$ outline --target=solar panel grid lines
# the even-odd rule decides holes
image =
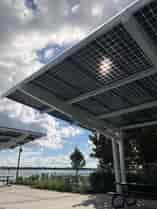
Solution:
[[[105,112],[109,112],[110,110],[110,108],[106,107],[106,105],[99,100],[93,99],[88,99],[90,100],[86,100],[76,104],[76,106],[81,107],[79,108],[84,109],[86,110],[92,114],[96,116],[96,115],[101,114]],[[91,105],[90,106],[89,108],[89,101]]]
[[[125,22],[124,24],[125,28],[128,32],[134,39],[137,43],[138,45],[144,52],[147,56],[152,64],[152,66],[157,67],[156,54],[157,51],[153,44],[151,43],[151,39],[147,35],[141,26],[138,22],[134,17],[131,17],[128,22]]]
[[[91,101],[91,102],[95,104],[95,109],[97,104],[99,107],[99,108],[96,109],[98,110],[100,108],[104,110],[105,112],[105,109],[109,109],[105,104],[98,100],[95,100],[93,97]],[[37,81],[32,83],[41,87],[45,88],[45,90],[47,90],[51,93],[55,94],[51,88],[50,89],[46,87],[48,86],[45,87],[44,82],[40,81]],[[61,91],[64,95],[66,92],[64,88],[63,91]],[[69,104],[69,102],[65,100],[65,103]],[[90,111],[88,112],[94,113],[95,111]],[[48,108],[49,112],[52,110]],[[84,108],[87,109],[89,108]],[[62,98],[61,96],[60,98]],[[94,110],[94,108],[92,109]],[[102,110],[101,111],[102,113]]]
[[[145,6],[140,10],[135,13],[135,16],[144,29],[145,31],[151,38],[155,45],[156,44],[157,46],[157,2],[155,0],[150,3],[150,4]]]
[[[71,104],[74,103],[76,103],[80,101],[85,100],[91,97],[93,97],[97,95],[100,95],[113,89],[117,89],[118,88],[126,85],[135,81],[144,79],[145,77],[146,81],[150,76],[154,76],[157,72],[157,69],[156,68],[152,68],[147,70],[134,75],[134,74],[126,78],[119,80],[116,82],[112,83],[107,86],[105,86],[103,87],[90,92],[88,92],[77,97],[72,99],[73,100],[69,101]]]
[[[96,40],[96,42],[105,52],[106,50],[102,43],[98,40]],[[126,71],[125,73],[120,71],[118,67],[116,67],[116,63],[114,67],[116,68],[117,74],[123,73],[122,74],[124,73],[125,75]],[[121,55],[120,58],[122,58],[121,62],[123,62],[123,57]],[[116,57],[116,52],[115,55]],[[118,54],[117,57],[119,56]],[[108,53],[110,53],[109,51]],[[106,51],[106,53],[107,53],[107,52]],[[114,55],[114,52],[113,53]],[[103,54],[103,56],[104,56],[104,55]],[[118,62],[118,59],[117,60]],[[124,60],[124,62],[125,62],[125,61]]]
[[[108,69],[108,73],[104,73],[104,82],[107,81],[107,76],[112,75],[112,72],[117,76],[120,74],[115,72],[117,68],[120,72],[127,73],[128,76],[129,67],[131,68],[130,73],[132,69],[137,70],[139,66],[143,69],[144,65],[146,69],[150,67],[151,67],[151,63],[149,63],[147,59],[144,55],[144,54],[133,40],[129,39],[130,40],[127,40],[129,35],[125,35],[124,29],[118,30],[123,32],[118,32],[123,34],[124,32],[123,36],[119,35],[112,28],[113,32],[110,31],[112,37],[105,35],[105,39],[104,43],[101,43],[101,53],[101,60],[110,58],[111,63],[111,69]],[[95,50],[90,50],[90,44],[85,50],[84,48],[84,53],[82,52],[83,50],[79,53],[78,52],[75,56],[77,59],[77,56],[81,57],[82,61],[83,61],[87,63],[88,59],[89,59],[88,65],[90,65],[91,69],[87,68],[93,72],[94,71],[98,70],[97,71],[100,73],[96,73],[101,77],[103,77],[103,72],[101,75],[100,70],[98,67],[100,67],[100,58],[95,59],[96,53],[98,49],[97,48],[100,48],[100,44],[96,47],[95,46]],[[113,66],[112,62],[114,63],[115,57],[118,56],[120,60],[120,57],[123,64],[124,60],[125,57],[125,67],[124,69],[124,65],[120,68],[121,67],[118,68],[115,64]],[[96,39],[97,43],[100,43],[100,41],[103,38],[98,38],[100,39]],[[93,65],[90,63],[95,62],[95,66],[93,70],[92,69]],[[121,37],[126,36],[125,37],[126,41]],[[116,68],[112,71],[112,67]],[[133,59],[130,58],[131,55]],[[105,52],[104,48],[105,49],[107,50]],[[99,51],[99,55],[100,57],[100,53]],[[128,56],[128,52],[129,54],[130,56]],[[79,63],[83,64],[83,62]],[[122,29],[122,26],[118,26],[121,27]],[[131,42],[130,43],[130,44],[127,43]],[[108,54],[107,55],[107,56],[104,55]],[[127,64],[131,63],[130,64],[130,65]],[[94,52],[94,57],[93,55]],[[142,68],[141,66],[142,63]],[[117,64],[116,61],[115,62]]]
[[[149,90],[149,95],[150,93],[155,100],[157,97],[157,75],[153,75],[155,76],[151,76],[146,79],[145,78],[140,80],[141,81],[138,81],[142,87],[143,89],[143,87],[147,89],[148,92]]]
[[[68,83],[72,83],[75,86],[82,89],[82,92],[83,91],[88,91],[97,88],[101,86],[101,84],[96,81],[95,77],[91,74],[89,75],[86,71],[86,69],[81,66],[80,63],[79,63],[75,61],[71,58],[68,58],[67,64],[69,65],[67,66],[72,66],[68,68],[68,70],[63,72],[63,69],[60,75],[60,73],[57,75],[61,77],[65,80],[65,78]],[[69,74],[66,72],[69,70],[70,70]],[[81,88],[83,87],[86,89],[83,89]],[[92,84],[92,85],[89,84],[93,83]],[[68,77],[66,76],[68,75]],[[77,82],[79,83],[76,83]],[[80,85],[81,84],[83,85]]]
[[[141,102],[139,101],[144,102],[152,100],[152,95],[151,97],[150,90],[148,94],[147,90],[140,87],[142,80],[141,78],[141,82],[137,84],[139,85],[133,83],[129,85],[127,84],[125,85],[125,89],[124,87],[116,88],[113,92],[119,95],[122,95],[130,100],[130,98],[133,102],[134,100],[133,104],[138,104]],[[100,97],[96,97],[96,101],[97,99],[100,103],[100,99],[103,101],[101,101],[105,106],[105,102],[106,100],[109,101],[107,100],[109,99],[105,99],[105,95],[103,93],[102,95],[102,99],[100,95]],[[74,102],[72,101],[67,102],[70,104]],[[151,73],[151,69],[150,71],[147,72]],[[148,79],[144,79],[144,81],[146,80]],[[154,76],[151,77],[154,78]],[[94,96],[93,98],[95,98]],[[88,100],[87,98],[86,100]]]
[[[117,30],[118,31],[114,31],[114,29],[112,34],[115,34],[115,36],[117,40],[115,41],[113,41],[109,35],[108,40],[104,40],[113,51],[113,54],[121,59],[121,62],[125,64],[127,66],[126,70],[127,70],[129,62],[129,61],[134,62],[134,61],[135,60],[128,56],[126,60],[125,56],[126,58],[126,50],[128,50],[130,54],[140,62],[142,63],[140,64],[144,64],[143,61],[140,56],[137,56],[132,49],[128,45],[129,42],[126,40],[129,40],[135,48],[136,47],[137,47],[136,43],[132,40],[131,41],[131,37],[129,38],[128,39],[129,35],[125,30],[121,24]],[[119,53],[117,53],[116,47],[119,47]],[[145,54],[141,51],[140,49],[140,53],[143,54]],[[119,41],[122,44],[118,44]],[[103,46],[103,44],[100,45]],[[131,44],[130,45],[131,47]],[[136,63],[135,64],[136,66]]]
[[[79,95],[78,93],[77,95],[73,89],[69,89],[68,86],[63,84],[63,82],[60,82],[57,80],[53,78],[53,80],[49,79],[47,76],[43,76],[45,77],[41,80],[37,79],[39,80],[32,81],[33,84],[38,85],[43,88],[50,92],[51,93],[59,97],[63,100],[65,101],[72,98],[73,97]],[[59,87],[57,88],[54,87]],[[60,83],[60,85],[58,84]]]

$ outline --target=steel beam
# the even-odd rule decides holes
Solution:
[[[129,84],[135,81],[148,77],[157,73],[157,68],[152,68],[138,73],[134,75],[132,75],[124,79],[118,80],[120,81],[115,82],[112,84],[108,85],[105,87],[100,88],[95,90],[81,95],[77,97],[67,101],[66,104],[74,104],[87,99],[104,93],[117,88],[123,86],[127,84]],[[50,108],[47,108],[49,109],[43,111],[42,113],[47,112],[52,112],[54,109],[54,107]]]
[[[157,119],[156,121],[152,121],[141,123],[131,124],[126,126],[122,126],[120,129],[123,131],[130,130],[134,129],[147,127],[152,126],[153,126],[157,125]]]
[[[96,130],[98,131],[109,138],[115,136],[113,127],[110,127],[109,124],[107,124],[104,122],[95,118],[95,116],[94,116],[88,112],[76,107],[74,107],[71,105],[65,104],[64,101],[63,101],[59,99],[54,95],[46,91],[42,88],[38,86],[33,84],[28,84],[30,85],[25,85],[18,89],[18,90],[39,102],[51,108],[54,108],[63,113],[69,117],[74,121],[77,121],[82,125],[88,129],[92,130]]]
[[[155,107],[157,107],[157,100],[155,100],[155,101],[142,104],[134,106],[129,108],[125,108],[120,110],[105,114],[101,115],[96,118],[100,119],[106,119],[120,116],[126,114],[134,112],[143,110]]]

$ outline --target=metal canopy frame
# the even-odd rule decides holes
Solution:
[[[136,128],[138,123],[128,124],[116,125],[110,120],[116,117],[143,110],[145,110],[157,106],[156,100],[151,100],[147,102],[128,106],[130,107],[120,108],[114,111],[108,111],[103,114],[98,114],[96,115],[89,111],[85,107],[84,109],[80,108],[80,104],[85,101],[92,99],[93,100],[98,96],[104,96],[105,93],[109,93],[117,89],[122,88],[130,84],[149,78],[149,77],[157,74],[156,48],[148,35],[137,20],[135,14],[145,5],[151,4],[152,0],[147,0],[143,1],[138,1],[129,7],[124,10],[120,13],[111,19],[97,30],[76,46],[69,49],[64,53],[31,77],[27,79],[19,85],[14,88],[5,95],[12,99],[15,98],[11,96],[17,91],[24,95],[34,99],[37,103],[39,102],[46,107],[40,112],[46,112],[52,115],[57,112],[59,112],[69,118],[69,121],[73,121],[89,129],[102,131],[100,132],[113,133],[113,130],[117,131],[123,127],[131,126]],[[145,55],[149,59],[151,63],[150,68],[143,70],[137,72],[121,78],[114,82],[109,83],[108,85],[104,85],[91,91],[87,91],[75,97],[68,99],[64,100],[51,92],[51,94],[48,93],[47,89],[41,88],[43,87],[32,82],[37,78],[45,74],[50,71],[61,63],[64,63],[64,60],[73,60],[75,64],[77,62],[72,59],[74,55],[85,47],[93,41],[91,40],[97,40],[100,46],[100,42],[97,38],[98,38],[119,24],[122,24],[124,28],[133,40]],[[81,69],[81,65],[77,65],[77,70],[79,66]],[[138,126],[142,126],[142,123],[138,125]],[[143,122],[148,123],[149,121]],[[83,116],[86,115],[86,118]]]
[[[4,149],[15,148],[17,146],[22,145],[31,141],[35,140],[35,139],[43,137],[45,135],[42,133],[32,131],[28,131],[19,129],[4,127],[0,127],[0,150]]]
[[[123,131],[138,128],[157,125],[157,55],[157,0],[137,0],[127,8],[111,18],[85,39],[75,46],[67,50],[60,56],[53,60],[52,62],[8,92],[4,96],[31,106],[38,109],[43,113],[47,113],[54,116],[80,125],[91,130],[97,131],[111,139],[112,143],[115,174],[116,182],[126,184],[126,178],[123,143]],[[117,185],[117,191],[121,193],[121,187]]]

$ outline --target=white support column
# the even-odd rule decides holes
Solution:
[[[114,171],[115,175],[116,187],[116,191],[117,193],[121,193],[122,192],[120,183],[121,181],[120,173],[119,164],[118,149],[118,145],[116,141],[116,139],[112,138],[112,145],[113,159]]]
[[[96,131],[96,135],[98,142],[100,138],[100,132]]]
[[[119,151],[120,163],[121,177],[121,183],[126,186],[124,187],[127,188],[127,187],[126,183],[127,185],[126,170],[125,161],[124,146],[123,135],[121,132],[119,140]]]

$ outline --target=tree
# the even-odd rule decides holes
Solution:
[[[133,174],[133,172],[128,172],[128,179],[141,182],[142,181],[147,182],[151,184],[152,183],[157,182],[156,176],[157,166],[157,126],[153,126],[155,127],[150,127],[125,131],[123,135],[124,139],[124,143],[125,159],[128,171],[135,171],[137,172]],[[91,156],[97,158],[99,161],[99,165],[102,169],[104,172],[106,168],[113,168],[112,167],[112,148],[111,141],[106,138],[107,137],[101,136],[100,136],[99,140],[97,139],[96,134],[94,134],[90,136],[90,140],[92,143],[92,149]],[[110,171],[109,169],[107,170]]]
[[[99,161],[99,167],[104,170],[107,169],[113,168],[112,167],[112,160],[113,162],[112,155],[112,149],[111,140],[110,140],[105,137],[106,136],[100,135],[99,140],[96,135],[97,134],[94,134],[89,136],[90,140],[90,142],[91,142],[93,146],[92,147],[91,157],[97,158]]]
[[[83,155],[80,150],[76,147],[70,156],[72,168],[76,171],[76,180],[78,180],[78,173],[79,169],[84,167],[86,163]]]

